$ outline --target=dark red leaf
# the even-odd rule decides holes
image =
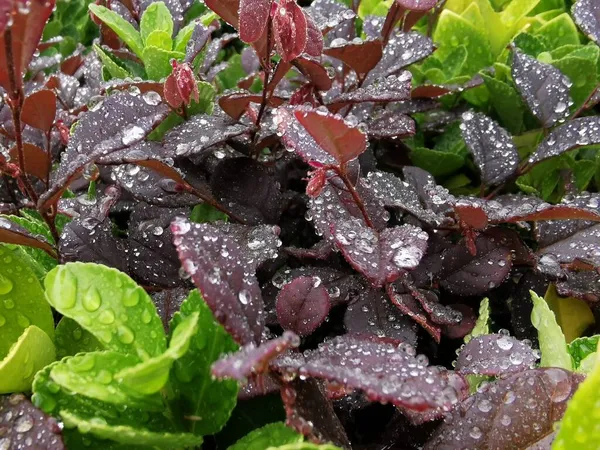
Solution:
[[[491,334],[473,337],[462,349],[457,359],[455,368],[459,373],[495,376],[521,372],[533,368],[538,358],[530,346],[510,336],[501,334]]]
[[[238,16],[240,1],[238,0],[206,0],[205,2],[207,7],[209,8],[219,15],[221,19],[222,19],[231,25],[235,28],[238,28]]]
[[[349,125],[343,118],[318,110],[307,110],[304,109],[295,111],[294,116],[321,148],[334,158],[341,166],[356,158],[365,151],[367,142],[366,135],[355,126]]]
[[[225,94],[219,98],[219,105],[229,116],[235,120],[239,120],[242,115],[247,112],[247,110],[251,103],[260,104],[262,103],[262,95],[254,94],[247,92],[233,92],[235,93]],[[275,96],[271,96],[266,103],[268,106],[277,107],[284,103],[284,99]],[[201,131],[210,131],[208,130],[198,130]]]
[[[405,9],[413,11],[427,11],[435,7],[439,0],[395,0],[398,5]]]
[[[462,226],[464,226],[478,230],[482,230],[486,228],[488,224],[488,217],[484,210],[477,205],[475,205],[465,202],[458,201],[453,207],[457,217]]]
[[[329,47],[322,52],[327,55],[340,60],[357,73],[358,77],[363,77],[371,71],[381,60],[383,53],[383,48],[380,40],[369,40],[347,41],[340,38],[332,41]]]
[[[425,299],[434,294],[426,291],[415,291],[412,293],[401,287],[399,288],[393,284],[387,284],[386,289],[389,298],[396,307],[405,315],[420,325],[433,337],[436,342],[440,343],[441,333],[441,328],[439,324],[434,323],[430,316],[425,310],[422,304],[418,299]]]
[[[529,159],[529,164],[535,164],[546,159],[583,146],[600,144],[600,118],[595,116],[575,119],[557,128],[548,134]]]
[[[208,224],[194,224],[184,219],[178,218],[171,225],[175,244],[184,270],[189,274],[213,312],[216,318],[235,339],[242,345],[261,342],[264,325],[263,302],[259,286],[254,274],[249,273],[241,255],[242,250],[237,242]]]
[[[538,249],[536,253],[539,256],[538,267],[543,272],[556,275],[562,273],[560,265],[572,263],[578,259],[591,263],[596,267],[600,267],[600,225],[595,225],[575,232],[569,235],[559,235],[559,239],[548,245]]]
[[[577,24],[585,34],[597,43],[600,42],[600,4],[593,0],[579,0],[573,4],[572,15]]]
[[[316,350],[305,353],[306,363],[288,363],[288,370],[298,374],[326,380],[349,389],[357,389],[363,391],[371,401],[388,402],[411,410],[422,411],[439,408],[450,408],[457,403],[466,387],[466,383],[461,378],[453,378],[450,383],[444,368],[428,366],[428,359],[422,355],[415,357],[415,350],[407,344],[396,345],[349,335],[345,335],[326,341]],[[286,363],[279,361],[280,367],[285,369]]]
[[[569,400],[584,377],[558,368],[531,369],[488,384],[478,392],[461,402],[448,417],[425,447],[426,450],[505,449],[548,448],[534,446],[554,431],[554,424],[561,419]]]
[[[309,13],[305,13],[307,24],[307,40],[305,50],[304,48],[305,53],[318,59],[321,55],[323,50],[323,36],[322,32],[317,25]]]
[[[318,90],[326,91],[332,88],[332,79],[324,66],[319,62],[309,58],[303,57],[299,57],[293,63]]]
[[[557,123],[561,123],[569,117],[572,103],[569,90],[572,84],[570,80],[556,68],[549,64],[543,63],[513,48],[512,76],[516,86],[532,112],[540,121],[544,128],[549,128]]]
[[[415,134],[416,129],[414,120],[409,116],[396,111],[388,111],[386,110],[379,114],[376,114],[368,124],[368,132],[369,137],[377,139],[401,139]]]
[[[42,180],[46,180],[49,173],[49,167],[51,164],[48,153],[36,145],[28,143],[23,143],[23,147],[25,164],[25,172]],[[15,145],[9,152],[12,163],[18,164],[19,159],[18,156],[18,150]]]
[[[505,181],[516,172],[519,162],[519,154],[509,133],[488,117],[480,113],[467,112],[462,115],[463,121],[460,127],[462,135],[481,173],[482,181],[487,186],[500,184]]]
[[[593,303],[600,301],[600,273],[595,270],[586,270],[588,271],[568,272],[566,280],[556,283],[556,289],[560,296],[567,297],[574,297]]]
[[[283,353],[292,348],[297,348],[300,344],[300,339],[297,335],[290,331],[285,331],[281,337],[269,340],[257,346],[251,343],[245,346],[237,352],[227,356],[215,362],[212,367],[212,376],[219,378],[229,378],[237,380],[242,383],[246,383],[248,379],[261,375],[267,372],[269,368],[269,363]]]
[[[370,288],[362,290],[357,298],[348,305],[344,318],[344,324],[346,329],[349,333],[374,335],[392,340],[398,343],[407,343],[412,345],[416,345],[417,339],[415,324],[406,319],[383,293],[384,292]]]
[[[56,112],[56,96],[52,90],[43,89],[33,93],[25,98],[21,114],[21,119],[26,124],[41,130],[47,132],[51,129],[54,123]]]
[[[284,62],[288,62],[300,56],[304,51],[306,46],[308,33],[306,16],[303,11],[295,2],[295,0],[282,0],[273,8],[272,15],[275,45]]]
[[[509,275],[512,265],[512,261],[510,249],[498,246],[496,242],[488,237],[481,235],[475,240],[476,250],[476,255],[471,255],[463,240],[446,251],[442,255],[443,267],[438,276],[443,287],[454,294],[466,296],[473,295],[480,295],[500,285]]]
[[[26,450],[62,450],[66,448],[63,442],[62,433],[62,426],[54,419],[37,408],[22,394],[11,394],[13,395],[0,397],[0,444],[7,450],[13,449]]]
[[[0,27],[4,32],[0,34],[0,84],[8,94],[12,95],[13,91],[9,81],[13,75],[16,84],[15,89],[21,89],[23,82],[23,78],[40,41],[44,27],[54,8],[55,0],[16,0],[8,1],[4,0],[2,9],[0,13]],[[6,40],[10,32],[12,61],[8,61],[6,51]],[[12,9],[9,22],[6,21],[8,8]],[[8,73],[12,70],[12,75]]]
[[[252,43],[258,40],[262,35],[267,24],[271,8],[272,0],[239,0],[239,29],[240,39],[247,43]]]
[[[311,441],[323,443],[333,443],[347,449],[351,446],[343,426],[335,412],[333,405],[321,383],[313,379],[304,380],[296,379],[282,385],[281,390],[281,397],[286,413],[286,424]]]
[[[385,229],[380,233],[370,228],[364,227],[358,219],[352,219],[332,223],[331,230],[335,243],[346,259],[357,271],[363,275],[376,287],[380,287],[395,280],[407,269],[413,269],[418,265],[426,250],[428,234],[416,226],[404,225]]]
[[[0,242],[1,242],[19,245],[23,245],[40,249],[44,251],[54,258],[57,257],[55,250],[46,240],[41,237],[33,236],[28,230],[4,217],[0,217]]]

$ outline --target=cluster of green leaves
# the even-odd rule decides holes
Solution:
[[[172,70],[170,61],[174,59],[180,61],[184,58],[187,44],[191,37],[195,26],[193,21],[179,30],[175,36],[173,19],[169,10],[163,2],[153,2],[144,12],[140,20],[139,31],[130,23],[113,11],[103,6],[93,4],[89,5],[89,10],[116,34],[142,62],[143,66],[133,61],[123,59],[116,56],[108,50],[95,45],[94,48],[103,64],[104,78],[108,79],[112,78],[121,79],[133,76],[153,80],[160,80],[170,74]],[[203,20],[209,23],[214,17],[211,13]]]
[[[44,28],[43,38],[44,42],[54,38],[61,38],[57,48],[45,53],[59,52],[64,56],[72,54],[76,49],[79,44],[86,48],[90,46],[93,40],[98,34],[98,28],[90,19],[88,11],[88,6],[93,0],[57,0],[55,9],[51,18]]]
[[[33,387],[35,404],[46,412],[59,417],[69,429],[66,433],[69,448],[78,448],[79,443],[90,443],[105,439],[104,448],[182,448],[201,444],[203,435],[216,433],[225,425],[236,403],[238,387],[236,382],[215,380],[210,375],[211,364],[223,353],[237,350],[237,345],[217,322],[197,291],[192,291],[170,323],[170,334],[166,334],[153,302],[146,292],[125,274],[102,265],[78,263],[71,263],[55,267],[44,280],[47,300],[63,317],[56,330],[56,342],[63,359],[47,366],[36,375]]]

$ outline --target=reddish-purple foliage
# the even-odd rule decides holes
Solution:
[[[331,305],[328,291],[321,283],[321,279],[316,277],[299,277],[284,286],[279,293],[277,297],[277,317],[280,324],[285,330],[290,330],[301,336],[309,335],[316,330],[328,315]]]

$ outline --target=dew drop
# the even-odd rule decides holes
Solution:
[[[13,283],[10,279],[3,275],[0,275],[0,295],[5,295],[12,291],[13,287]]]
[[[102,302],[100,294],[96,287],[92,287],[83,295],[82,303],[85,309],[90,312],[94,312],[100,308]]]

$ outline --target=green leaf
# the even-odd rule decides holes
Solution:
[[[526,54],[535,58],[541,53],[547,51],[548,48],[546,44],[545,39],[541,36],[535,36],[531,34],[527,33],[521,33],[515,38],[514,42],[515,46],[522,50]]]
[[[215,222],[220,220],[224,221],[228,221],[228,216],[224,213],[218,210],[211,205],[207,203],[203,203],[195,206],[192,211],[190,216],[190,220],[197,223],[206,223]]]
[[[563,13],[545,24],[535,32],[535,36],[541,36],[548,42],[549,48],[556,48],[563,45],[580,44],[579,36],[577,28],[569,14]]]
[[[288,444],[276,447],[269,447],[265,450],[342,450],[341,448],[331,444],[316,444],[308,442],[298,443]]]
[[[544,299],[538,296],[534,291],[530,291],[531,296],[533,303],[533,308],[531,316],[532,323],[538,332],[538,338],[540,346],[541,356],[540,367],[557,367],[572,371],[572,361],[567,349],[565,338],[557,322],[553,313]]]
[[[111,10],[103,6],[97,5],[92,3],[89,6],[90,11],[116,33],[119,38],[138,56],[141,57],[143,50],[143,42],[141,37],[137,30],[127,21],[118,14]]]
[[[211,374],[211,365],[223,354],[236,351],[238,347],[231,337],[214,318],[211,311],[201,297],[197,290],[193,290],[189,295],[171,321],[170,328],[174,329],[186,319],[195,314],[199,314],[198,331],[193,338],[188,352],[174,363],[170,380],[171,387],[176,395],[180,397],[178,409],[184,417],[197,417],[201,420],[194,420],[189,427],[191,432],[201,435],[215,434],[224,426],[237,402],[238,383],[232,380],[215,380]]]
[[[476,73],[480,70],[491,65],[493,61],[492,51],[490,43],[483,32],[476,28],[466,20],[452,11],[445,9],[440,16],[433,36],[434,42],[439,45],[437,52],[437,57],[443,60],[447,58],[456,47],[463,45],[467,48],[468,58],[464,65],[463,75],[472,75]]]
[[[519,134],[523,127],[525,108],[523,101],[521,97],[513,86],[503,82],[482,73],[481,75],[490,94],[490,103],[494,108],[500,119],[503,126],[512,134]]]
[[[30,257],[18,246],[10,246],[2,244],[0,250],[0,358],[5,357],[14,343],[19,339],[25,329],[31,325],[35,325],[47,334],[52,340],[54,337],[54,322],[51,310],[45,298],[44,293],[36,275],[30,265]]]
[[[199,313],[194,313],[187,317],[176,326],[171,337],[169,348],[162,355],[145,361],[132,367],[125,368],[115,375],[115,378],[133,391],[143,395],[149,395],[158,392],[164,387],[168,380],[170,371],[174,361],[180,358],[188,351],[192,337],[196,334],[198,327]]]
[[[174,41],[173,50],[178,52],[185,53],[186,51],[187,44],[192,36],[193,32],[196,27],[196,23],[197,22],[193,21],[189,23],[185,27],[181,28],[177,34]]]
[[[453,153],[442,152],[421,147],[416,147],[411,152],[410,157],[414,165],[427,171],[436,177],[452,174],[463,166],[465,161],[464,157]]]
[[[166,338],[161,320],[149,295],[127,275],[115,269],[102,265],[90,263],[70,263],[56,267],[45,278],[46,293],[50,304],[65,316],[75,320],[85,329],[94,335],[106,348],[128,354],[133,354],[142,360],[161,355],[166,349]]]
[[[363,0],[359,3],[358,14],[359,18],[363,20],[369,15],[384,16],[386,15],[394,0]]]
[[[464,342],[467,343],[474,337],[482,335],[489,334],[490,332],[489,323],[490,317],[489,298],[484,298],[481,302],[479,309],[479,314],[475,325],[471,332],[464,338]]]
[[[595,323],[594,315],[586,302],[576,298],[564,298],[559,296],[554,285],[550,284],[545,295],[545,300],[549,308],[553,311],[557,323],[560,327],[567,343],[581,336],[586,329]]]
[[[0,394],[29,391],[36,373],[56,359],[55,347],[49,336],[37,326],[33,325],[26,328],[19,338],[10,349],[7,355],[0,362]]]
[[[144,64],[147,75],[149,79],[158,81],[168,76],[171,72],[172,68],[170,63],[171,59],[181,60],[185,55],[182,53],[166,50],[156,46],[146,46],[143,51],[141,58]]]
[[[596,353],[598,347],[598,343],[600,339],[600,335],[597,335],[589,337],[583,337],[575,339],[570,343],[568,345],[568,350],[572,358],[574,368],[577,369],[579,368],[583,360]]]
[[[61,359],[67,356],[71,356],[83,352],[91,352],[104,350],[104,347],[93,334],[83,328],[75,321],[67,317],[63,317],[58,324],[55,331],[55,340],[57,357]]]
[[[202,437],[187,433],[154,432],[141,428],[136,428],[124,425],[110,425],[100,418],[94,418],[87,420],[67,411],[61,411],[60,415],[66,427],[76,427],[82,434],[90,433],[97,437],[104,439],[110,439],[125,444],[133,446],[142,445],[148,445],[154,448],[165,449],[170,450],[174,448],[179,448],[200,446],[203,440]]]
[[[135,365],[138,361],[136,357],[112,351],[102,351],[100,352],[83,353],[72,357],[66,358],[54,365],[50,373],[50,379],[72,394],[86,397],[110,404],[121,405],[154,411],[162,411],[164,406],[160,395],[148,396],[142,396],[128,387],[121,384],[117,374],[123,370]]]
[[[600,447],[600,421],[597,420],[600,415],[600,404],[598,400],[598,393],[600,390],[600,364],[595,364],[594,369],[580,385],[568,404],[552,447],[553,450],[595,449]]]
[[[282,422],[276,422],[255,430],[244,437],[228,448],[228,450],[263,450],[269,447],[279,446],[303,442],[304,437],[295,431],[288,427]]]
[[[44,221],[33,218],[9,215],[11,216],[4,216],[9,220],[22,226],[34,235],[38,235],[42,236],[50,243],[54,243],[54,240],[47,225]],[[57,265],[57,261],[41,249],[25,246],[20,246],[21,249],[30,256],[34,263],[38,265],[39,269],[35,270],[40,272],[44,277],[46,273]]]
[[[147,38],[145,42],[145,46],[152,46],[160,48],[164,50],[171,51],[172,49],[173,43],[172,39],[170,35],[163,31],[158,31],[158,30],[150,33]]]
[[[97,45],[94,45],[93,48],[103,65],[103,66],[109,73],[112,78],[122,79],[132,76],[126,69],[122,67],[116,62],[114,57]]]
[[[463,68],[467,62],[468,54],[467,48],[463,45],[461,45],[452,50],[451,52],[444,61],[442,68],[443,69],[447,79],[450,79],[459,76],[463,74]]]
[[[150,35],[154,32],[163,32],[167,34],[170,40],[172,36],[174,26],[171,14],[164,2],[152,2],[146,9],[141,17],[140,26],[140,35],[145,45],[149,45],[147,41]]]
[[[598,85],[597,60],[592,58],[587,59],[576,57],[570,55],[558,60],[552,61],[552,65],[559,69],[562,73],[568,77],[573,84],[570,89],[571,96],[574,103],[571,109],[575,110],[581,106],[588,98]]]

